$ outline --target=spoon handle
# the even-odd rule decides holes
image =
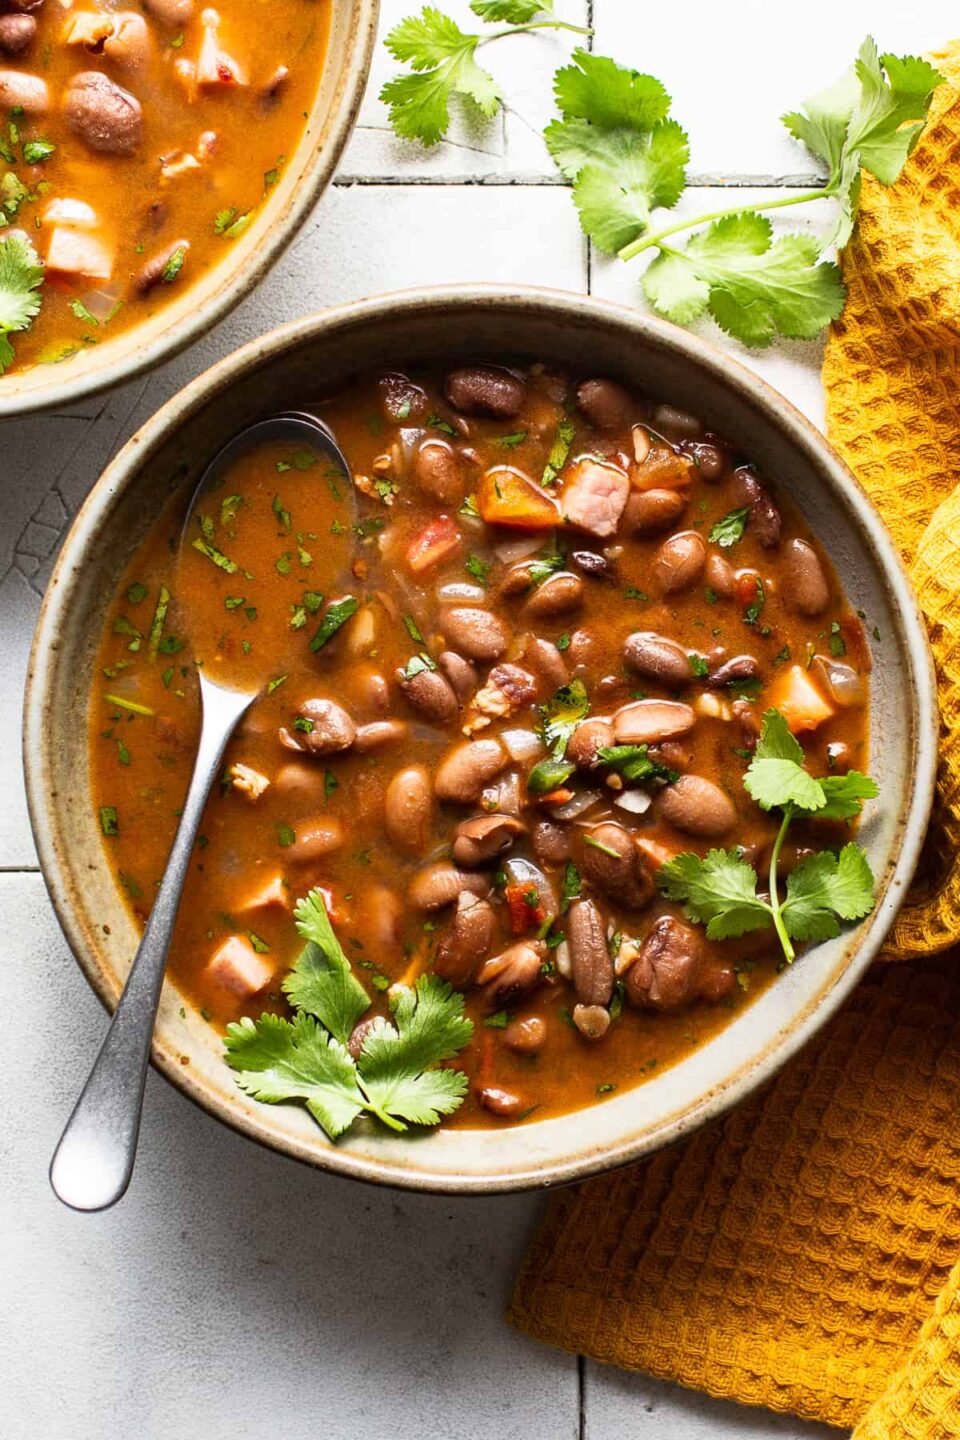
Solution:
[[[254,696],[224,689],[206,680],[201,670],[202,724],[199,748],[183,810],[164,875],[121,996],[103,1044],[51,1161],[50,1182],[59,1199],[76,1210],[95,1211],[107,1208],[122,1197],[130,1181],[136,1152],[147,1064],[168,949],[202,813],[229,738]]]

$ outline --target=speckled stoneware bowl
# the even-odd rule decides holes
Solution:
[[[0,377],[0,419],[72,404],[100,390],[128,380],[160,363],[205,334],[264,277],[311,211],[328,184],[356,120],[366,81],[377,29],[379,0],[333,0],[329,36],[323,76],[301,140],[284,164],[279,182],[242,237],[226,249],[223,259],[152,316],[57,365],[40,365]]]
[[[861,926],[811,950],[717,1037],[654,1080],[567,1117],[484,1131],[438,1130],[414,1139],[360,1127],[333,1146],[300,1107],[261,1105],[240,1093],[222,1059],[220,1039],[168,982],[161,1003],[152,1059],[187,1096],[250,1137],[319,1167],[381,1183],[439,1191],[503,1191],[575,1180],[643,1155],[685,1133],[749,1093],[813,1035],[847,995],[878,951],[914,870],[931,805],[936,753],[937,707],[930,655],[911,589],[882,524],[856,483],[822,438],[784,399],[727,356],[690,335],[622,308],[568,293],[481,288],[439,289],[372,299],[287,326],[245,347],[197,379],[144,426],[101,477],[72,528],[47,592],[36,632],[26,701],[25,752],[31,814],[43,871],[67,939],[97,994],[113,1008],[139,937],[106,861],[90,789],[86,736],[90,679],[104,616],[125,566],[174,485],[187,492],[210,457],[237,428],[365,369],[520,354],[570,362],[582,371],[617,377],[693,412],[742,447],[794,500],[825,544],[853,603],[878,627],[871,722],[872,771],[881,783],[882,804],[870,806],[861,834],[880,887],[876,910]]]

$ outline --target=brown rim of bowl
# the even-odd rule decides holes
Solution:
[[[137,377],[183,351],[218,323],[261,281],[293,239],[328,185],[354,127],[364,93],[377,34],[380,0],[331,0],[331,40],[334,26],[334,5],[351,8],[347,46],[337,58],[340,66],[336,87],[329,101],[329,117],[318,138],[312,138],[313,116],[287,166],[293,178],[284,195],[276,195],[261,209],[266,220],[255,245],[238,263],[231,267],[229,256],[199,278],[183,293],[190,301],[181,320],[158,325],[158,338],[142,347],[131,344],[120,357],[101,368],[69,373],[69,365],[61,371],[67,378],[40,386],[31,381],[21,388],[17,381],[43,369],[45,377],[58,372],[58,366],[34,366],[0,379],[0,421],[73,404]],[[128,332],[133,337],[152,323],[149,317]],[[301,166],[292,164],[303,151],[306,155]],[[324,65],[331,63],[329,48]]]
[[[108,1010],[115,1008],[117,989],[100,964],[94,945],[71,901],[71,876],[57,840],[56,809],[46,781],[48,766],[41,746],[38,759],[28,745],[29,734],[41,734],[56,664],[57,636],[69,608],[71,589],[82,582],[75,551],[89,543],[117,489],[163,441],[169,427],[195,414],[251,365],[301,345],[315,333],[347,328],[359,321],[481,307],[521,313],[534,307],[550,319],[582,322],[584,312],[641,336],[650,348],[676,354],[742,395],[771,421],[823,476],[851,509],[898,608],[908,640],[905,655],[917,707],[912,802],[898,821],[898,841],[880,885],[880,896],[861,942],[853,934],[837,977],[766,1042],[761,1051],[683,1110],[671,1113],[641,1136],[628,1135],[599,1152],[588,1148],[572,1158],[497,1174],[430,1173],[356,1156],[329,1143],[321,1151],[272,1129],[267,1116],[242,1114],[206,1082],[195,1080],[179,1063],[179,1055],[155,1036],[152,1058],[155,1067],[204,1110],[260,1144],[320,1169],[379,1184],[434,1193],[505,1193],[574,1182],[639,1159],[723,1113],[775,1073],[842,1004],[881,948],[916,866],[933,800],[939,723],[934,669],[923,622],[901,561],[880,518],[862,488],[817,429],[783,397],[743,365],[713,345],[671,325],[607,301],[546,288],[474,285],[433,287],[364,299],[284,326],[226,356],[166,403],[124,447],[95,485],[75,519],[45,593],[30,654],[24,711],[24,763],[29,811],[41,867],[60,925],[87,979]]]

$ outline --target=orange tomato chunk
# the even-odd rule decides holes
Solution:
[[[459,529],[450,516],[440,515],[429,523],[411,542],[406,553],[407,568],[414,573],[419,574],[433,567],[449,556],[460,545],[461,537]]]
[[[523,529],[555,528],[560,522],[559,508],[553,498],[529,477],[509,467],[497,467],[487,471],[480,483],[477,498],[477,505],[484,522]]]

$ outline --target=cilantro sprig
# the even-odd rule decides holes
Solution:
[[[332,1141],[338,1137],[364,1112],[375,1117],[391,1130],[403,1131],[412,1125],[432,1126],[459,1107],[467,1090],[467,1078],[460,1070],[434,1067],[455,1055],[470,1040],[474,1026],[464,1015],[463,997],[436,976],[422,975],[413,987],[398,985],[390,1019],[376,1017],[366,1034],[358,1060],[354,1060],[347,1047],[353,1028],[370,1007],[370,997],[355,976],[331,925],[320,890],[313,890],[295,907],[295,923],[306,944],[282,987],[295,1013],[291,1020],[269,1013],[228,1025],[224,1042],[227,1061],[243,1091],[268,1104],[300,1100]]]
[[[38,314],[42,304],[39,290],[44,278],[43,267],[33,246],[25,236],[14,233],[0,239],[0,376],[14,361],[14,350],[9,338],[10,334],[27,329]]]
[[[941,74],[923,58],[879,53],[875,41],[867,36],[851,69],[838,82],[782,117],[787,130],[827,167],[824,184],[786,193],[752,207],[726,206],[654,229],[653,212],[673,209],[687,188],[688,136],[670,112],[671,98],[660,80],[579,48],[553,78],[558,115],[543,132],[550,155],[571,187],[582,229],[599,249],[627,261],[645,253],[651,261],[642,278],[643,290],[656,311],[686,326],[708,313],[724,331],[751,346],[765,347],[777,336],[810,340],[841,313],[847,296],[838,265],[824,252],[846,245],[856,219],[864,171],[886,186],[896,182],[924,127]],[[398,133],[434,143],[447,131],[447,97],[461,86],[485,114],[494,114],[500,98],[491,78],[474,63],[475,50],[484,40],[534,27],[522,21],[544,11],[534,0],[505,0],[501,10],[520,24],[489,37],[466,36],[435,8],[395,28],[386,43],[398,59],[408,60],[416,73],[389,81],[381,95],[392,102],[391,121]],[[826,200],[835,201],[834,216],[823,232],[775,235],[766,212]],[[489,17],[490,6],[474,0],[472,9]],[[676,238],[692,231],[685,244]]]
[[[664,895],[681,903],[689,920],[705,925],[708,939],[724,940],[773,925],[788,963],[796,957],[792,941],[823,940],[840,934],[840,921],[852,922],[867,916],[874,906],[874,879],[864,850],[853,841],[835,853],[828,849],[810,856],[787,876],[784,896],[780,894],[778,864],[790,823],[799,815],[817,819],[851,820],[860,814],[864,800],[877,797],[878,787],[871,778],[857,771],[815,778],[804,768],[804,753],[779,710],[768,710],[763,718],[761,736],[743,781],[748,792],[762,809],[781,811],[781,822],[770,856],[767,899],[758,894],[759,879],[754,868],[743,859],[741,850],[710,850],[705,857],[685,852],[662,866],[657,881]]]
[[[583,35],[590,31],[557,19],[553,11],[554,0],[471,0],[470,10],[487,23],[505,22],[506,28],[480,33],[464,32],[454,20],[431,5],[425,5],[419,15],[407,17],[390,31],[384,43],[392,56],[411,70],[393,77],[383,86],[379,97],[390,106],[390,122],[399,137],[420,140],[426,147],[436,144],[446,132],[450,121],[450,98],[460,97],[487,119],[497,114],[503,99],[493,76],[477,63],[476,52],[483,46],[505,37],[541,29],[564,30]]]

